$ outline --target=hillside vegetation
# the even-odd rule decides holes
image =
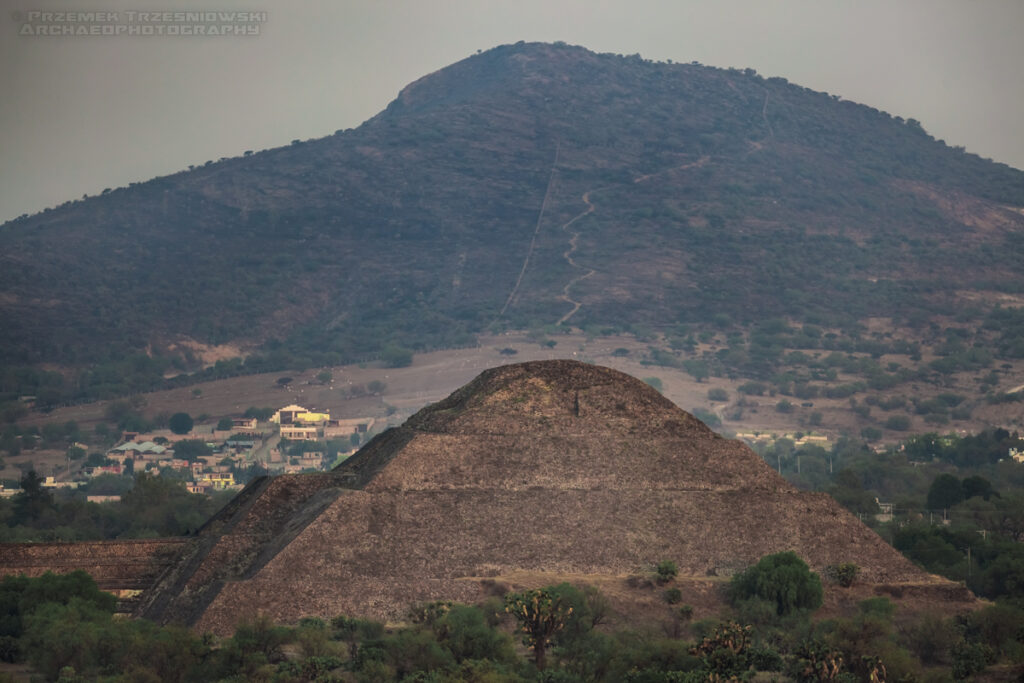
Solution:
[[[200,166],[18,219],[0,227],[0,356],[3,392],[42,394],[53,403],[153,388],[167,375],[195,371],[203,365],[195,346],[233,343],[248,360],[222,361],[221,374],[341,363],[422,349],[470,344],[481,330],[578,327],[592,331],[672,330],[687,325],[744,333],[770,317],[814,328],[853,330],[867,317],[888,318],[911,330],[924,330],[935,316],[956,315],[961,326],[983,329],[964,346],[1002,359],[1022,357],[1020,299],[1024,283],[1024,173],[930,138],[919,123],[746,70],[660,63],[561,45],[518,43],[483,52],[414,82],[382,112],[355,130]]]

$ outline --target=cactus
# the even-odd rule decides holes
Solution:
[[[522,592],[508,594],[505,599],[505,611],[517,618],[522,634],[522,643],[533,650],[535,662],[538,670],[543,671],[546,664],[546,652],[553,636],[564,628],[573,611],[572,606],[564,605],[561,597],[554,597],[547,589],[536,589]]]

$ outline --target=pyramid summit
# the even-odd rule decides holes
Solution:
[[[489,370],[439,403],[426,407],[401,426],[381,434],[331,473],[283,476],[255,481],[208,523],[145,594],[136,613],[158,621],[184,623],[203,630],[229,634],[239,620],[259,611],[286,623],[311,615],[326,617],[344,614],[387,620],[402,620],[411,604],[435,600],[479,601],[499,587],[515,588],[565,579],[622,583],[664,558],[678,562],[681,576],[698,583],[732,573],[773,552],[794,550],[816,570],[847,561],[860,565],[864,584],[931,589],[968,601],[967,591],[919,570],[825,494],[798,492],[742,443],[723,438],[639,380],[610,369],[564,360],[509,365]]]

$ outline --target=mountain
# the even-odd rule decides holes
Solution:
[[[664,558],[676,561],[689,591],[714,593],[715,577],[728,576],[770,553],[794,549],[816,571],[848,561],[859,565],[862,589],[894,596],[926,596],[937,602],[971,603],[975,598],[957,584],[923,573],[826,494],[797,491],[740,441],[725,440],[641,381],[613,370],[572,361],[539,361],[489,369],[444,400],[420,411],[402,426],[383,433],[331,473],[283,476],[255,481],[203,527],[141,599],[137,614],[157,621],[183,623],[204,631],[227,633],[256,607],[277,621],[292,622],[310,614],[327,618],[343,614],[401,621],[411,604],[437,600],[479,601],[512,585],[557,583],[565,577],[615,586],[627,603],[658,603],[659,595],[628,589],[630,575],[639,576]]]
[[[0,361],[7,366],[101,367],[61,389],[103,395],[102,387],[133,371],[158,380],[165,372],[198,367],[190,347],[230,343],[257,354],[250,369],[336,363],[373,357],[390,345],[419,349],[468,344],[480,330],[564,325],[596,330],[669,329],[685,324],[748,325],[771,317],[828,327],[850,326],[869,317],[888,317],[920,327],[932,316],[952,314],[979,328],[999,303],[1019,304],[1024,285],[1024,173],[931,139],[918,123],[747,70],[661,63],[560,45],[516,43],[477,54],[408,85],[385,110],[359,127],[321,139],[214,162],[11,221],[0,228]],[[12,370],[5,377],[6,392],[20,381]]]

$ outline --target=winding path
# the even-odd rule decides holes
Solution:
[[[570,319],[581,307],[582,303],[571,298],[569,293],[571,288],[579,282],[592,276],[597,271],[588,268],[586,273],[570,280],[564,287],[558,298],[572,305],[572,309],[558,320],[556,324],[561,325]],[[598,190],[592,190],[582,194],[582,200],[588,206],[585,210],[564,224],[561,229],[565,232],[569,230],[573,223],[593,212],[596,208],[589,200],[591,192]],[[569,243],[569,248],[563,253],[563,257],[572,267],[583,270],[582,266],[576,263],[572,257],[577,248],[578,239],[581,234],[577,231],[573,231]]]
[[[582,307],[582,302],[573,299],[570,295],[571,288],[580,282],[594,275],[596,271],[579,265],[572,257],[577,248],[580,231],[571,231],[569,247],[563,254],[563,258],[573,267],[587,272],[570,280],[563,288],[558,298],[571,305],[572,309],[560,318],[556,324],[561,325],[567,322]],[[710,156],[702,156],[698,160],[652,173],[640,176],[632,180],[634,184],[642,183],[654,177],[676,171],[700,167],[704,165],[710,160]],[[590,195],[595,192],[607,189],[613,186],[591,189],[582,195],[582,201],[588,206],[585,210],[561,226],[562,230],[568,232],[573,224],[580,219],[594,212],[596,208],[590,200]]]

